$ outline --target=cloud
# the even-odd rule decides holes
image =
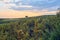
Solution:
[[[13,0],[5,0],[2,2],[7,2],[10,3],[8,2],[13,2]]]
[[[52,9],[56,10],[58,7],[59,5],[60,7],[60,1],[58,0],[4,0],[0,2],[0,8],[3,7],[1,8],[5,8],[17,10],[23,9],[21,10],[27,10],[25,9],[30,10],[30,9],[33,10],[37,10],[48,9],[49,11],[50,7],[52,11]],[[56,9],[55,7],[56,5]]]
[[[10,3],[19,2],[23,0],[4,0],[4,2]]]
[[[21,5],[16,7],[20,7],[23,8],[21,7],[28,8],[32,8],[32,6],[28,5]]]
[[[58,10],[58,9],[60,6],[54,6],[47,8],[49,11]]]
[[[42,0],[40,1],[45,1],[49,3],[55,2],[57,0]]]
[[[56,0],[47,0],[48,3],[56,2]]]
[[[32,6],[30,5],[23,5],[22,2],[19,1],[23,1],[21,0],[2,0],[4,1],[0,1],[0,10],[6,9],[10,9],[16,8],[14,9],[18,8],[16,9],[21,8],[32,8]],[[17,6],[18,3],[16,2],[19,2],[19,6],[18,4]],[[17,3],[17,4],[16,5],[16,3]],[[14,8],[12,8],[12,7],[13,7]]]

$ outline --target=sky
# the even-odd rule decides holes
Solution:
[[[57,9],[60,7],[60,0],[0,0],[0,18],[6,18],[4,17],[9,18],[15,18],[13,17],[18,18],[19,17],[20,19],[20,17],[29,16],[33,16],[46,15],[51,15],[56,14]],[[20,15],[21,15],[22,16],[20,16]]]

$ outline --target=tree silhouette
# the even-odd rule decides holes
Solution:
[[[28,18],[28,16],[24,16],[27,18]]]
[[[58,8],[57,16],[59,17],[60,15],[60,8]]]

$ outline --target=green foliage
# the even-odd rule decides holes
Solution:
[[[10,19],[1,19],[0,23],[1,21],[0,26],[0,40],[60,40],[60,16],[56,15],[46,15],[48,16],[35,17],[28,18],[30,17],[26,18],[16,19],[11,19],[13,20]],[[5,21],[4,22],[4,20],[5,20]],[[9,21],[8,22],[8,20],[9,20]]]

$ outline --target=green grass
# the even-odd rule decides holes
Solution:
[[[60,40],[60,16],[54,15],[44,15],[44,16],[30,17],[24,18],[20,18],[14,19],[16,18],[12,19],[0,19],[0,40],[18,40],[18,38],[19,36],[20,38],[19,40],[21,40],[21,39],[24,40]]]

